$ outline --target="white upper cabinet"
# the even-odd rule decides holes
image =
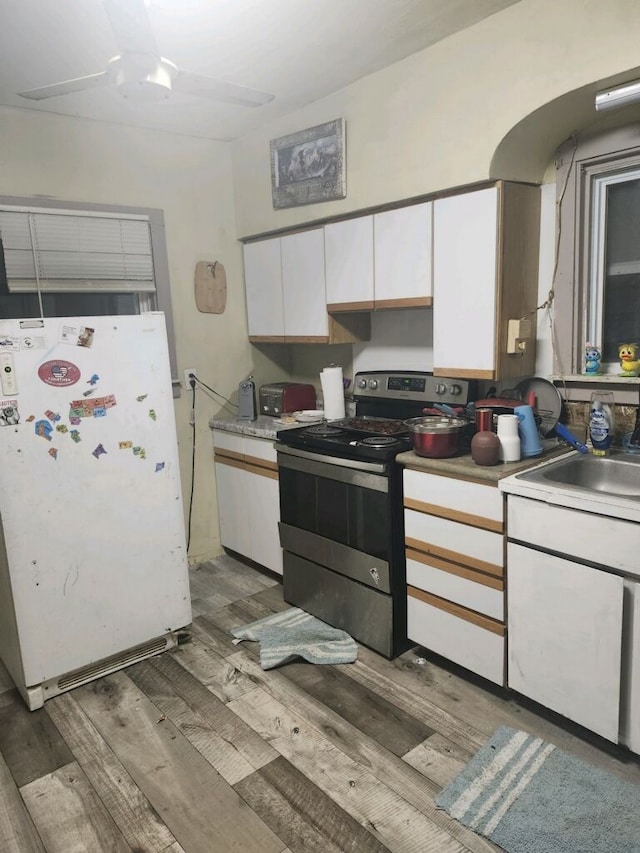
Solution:
[[[325,287],[324,228],[318,228],[279,237],[269,238],[244,245],[245,284],[249,339],[254,342],[329,343],[347,343],[370,339],[370,321],[368,313],[353,313],[337,318],[328,316]]]
[[[318,338],[326,341],[328,337],[328,318],[326,306],[324,253],[324,231],[320,228],[283,236],[281,240],[282,264],[282,284],[284,307],[284,336],[290,339],[301,338],[308,339]]]
[[[424,307],[432,304],[432,231],[433,202],[426,202],[374,214],[374,258],[375,280],[374,296],[376,308],[391,308]]]
[[[536,309],[539,246],[540,194],[538,187],[499,181],[491,187],[435,200],[433,217],[433,314],[434,374],[494,380],[529,376],[535,371]],[[507,351],[508,321],[526,318],[531,322],[531,329],[524,348],[511,353]]]
[[[498,188],[490,188],[475,192],[436,200],[434,214],[434,364],[453,373],[471,368],[482,373],[493,373],[495,365],[497,220],[498,210]]]
[[[280,238],[245,244],[243,250],[244,256],[245,282],[249,336],[267,339],[282,339],[284,335],[284,313],[282,283],[282,272]]]
[[[374,279],[373,216],[369,215],[330,224],[324,227],[325,242],[326,295],[328,310],[371,310],[374,306]]]
[[[422,307],[432,305],[432,224],[433,202],[426,202],[325,225],[325,257],[327,300],[328,310],[333,313],[376,309]]]

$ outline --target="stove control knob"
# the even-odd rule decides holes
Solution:
[[[363,378],[359,379],[357,384],[359,388],[363,389],[367,387],[367,380]]]
[[[439,382],[436,386],[435,390],[437,395],[441,395],[445,393],[447,389],[447,388],[446,384]]]
[[[373,390],[377,389],[378,385],[378,381],[375,379],[369,379],[367,384],[369,389]]]
[[[449,388],[449,393],[454,396],[458,396],[461,394],[462,390],[461,386],[458,384],[452,384]]]

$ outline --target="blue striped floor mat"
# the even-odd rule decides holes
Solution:
[[[522,731],[501,726],[452,782],[436,797],[436,805],[466,826],[496,843],[510,853],[640,853],[640,787],[587,764],[544,741]]]

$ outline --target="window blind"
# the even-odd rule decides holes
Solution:
[[[123,216],[114,214],[55,210],[0,207],[0,235],[3,244],[9,292],[115,292],[154,292],[155,288],[150,227],[148,219],[142,216]]]

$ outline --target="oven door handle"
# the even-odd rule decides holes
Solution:
[[[277,450],[278,466],[313,475],[324,477],[346,483],[387,493],[389,489],[387,465],[381,463],[359,461],[326,455],[283,446],[276,446]]]

